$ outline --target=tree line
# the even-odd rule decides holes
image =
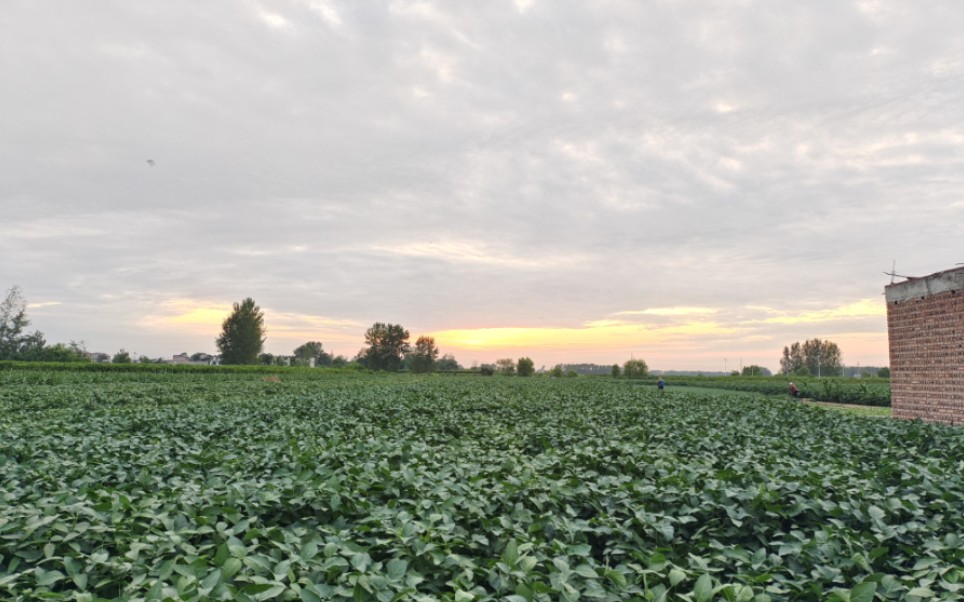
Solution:
[[[419,336],[412,345],[409,331],[398,324],[375,322],[365,333],[365,346],[351,359],[326,352],[321,342],[309,341],[297,347],[290,357],[273,355],[264,351],[266,336],[264,313],[252,298],[247,298],[233,305],[231,313],[225,319],[215,343],[220,353],[220,363],[230,365],[276,364],[327,367],[355,366],[380,371],[398,371],[403,369],[416,373],[459,370],[463,369],[451,354],[442,355],[432,336]],[[19,286],[13,286],[0,304],[0,360],[43,361],[57,362],[88,361],[90,357],[82,342],[48,344],[40,331],[28,332],[29,320],[26,313],[27,303]],[[837,344],[831,341],[814,338],[784,347],[780,363],[780,374],[799,376],[841,376],[843,372],[842,354]],[[517,359],[503,358],[492,364],[483,364],[478,371],[484,375],[494,374],[528,376],[535,372],[534,362],[528,356]],[[650,375],[645,360],[633,358],[621,365],[613,364],[610,371],[612,377],[641,378]],[[750,365],[730,374],[746,376],[770,376],[770,370],[757,365]],[[551,376],[576,376],[578,365],[559,364],[547,372]],[[110,359],[114,363],[130,363],[132,359],[127,351],[122,349]],[[889,368],[875,369],[876,376],[889,377]],[[211,357],[197,352],[190,359],[197,362]]]
[[[351,361],[341,356],[333,356],[324,351],[323,344],[317,341],[308,341],[294,350],[293,355],[296,364],[320,366],[345,366],[352,364],[373,370],[386,371],[398,371],[404,368],[413,373],[424,373],[462,369],[452,355],[441,355],[433,337],[423,335],[417,338],[414,344],[410,343],[410,332],[398,324],[375,322],[365,333],[365,345]],[[271,356],[263,352],[266,335],[263,312],[253,299],[247,298],[233,305],[233,310],[222,324],[222,329],[215,342],[221,356],[219,361],[223,364],[247,364],[270,363]]]

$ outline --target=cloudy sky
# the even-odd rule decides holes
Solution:
[[[252,296],[266,313],[268,352],[288,353],[306,340],[321,340],[329,351],[354,357],[373,321],[400,323],[416,337],[427,333],[465,365],[530,355],[538,366],[565,362],[613,363],[643,357],[653,369],[724,370],[755,363],[776,370],[783,346],[817,336],[838,342],[847,365],[887,365],[885,272],[923,276],[964,262],[964,5],[955,0],[684,1],[494,0],[484,2],[303,0],[98,1],[1,0],[0,18],[0,292],[19,284],[33,325],[51,342],[83,340],[91,351],[127,350],[153,357],[216,350],[214,340],[233,303]]]

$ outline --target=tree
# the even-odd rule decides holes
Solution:
[[[618,364],[613,364],[611,370],[611,376],[615,378],[619,377],[621,372],[620,367]]]
[[[293,352],[294,358],[305,365],[309,365],[313,358],[315,366],[331,365],[332,361],[332,356],[323,350],[323,343],[316,341],[309,341],[296,348]]]
[[[436,370],[443,372],[453,372],[463,369],[452,354],[444,354],[436,363]]]
[[[221,353],[221,364],[257,364],[265,341],[264,314],[252,298],[246,298],[240,303],[234,303],[233,312],[223,321],[221,334],[216,340],[216,344]]]
[[[843,372],[842,356],[839,348],[835,343],[815,338],[805,341],[802,345],[798,342],[793,343],[789,348],[785,347],[781,361],[781,371],[785,374],[829,376],[839,376]]]
[[[811,374],[815,374],[819,376],[839,376],[842,371],[842,360],[841,353],[837,345],[829,341],[825,341],[815,338],[804,342],[803,348],[803,352],[806,359],[806,364],[809,369]]]
[[[128,364],[132,363],[130,353],[123,349],[120,349],[111,359],[111,363],[120,364]]]
[[[624,378],[642,378],[648,376],[648,366],[644,360],[640,359],[632,359],[625,362],[623,369]]]
[[[83,341],[79,342],[72,341],[69,345],[58,343],[52,346],[46,346],[41,349],[38,356],[34,358],[40,361],[55,362],[87,362],[89,359]]]
[[[433,337],[425,336],[420,336],[416,341],[414,348],[410,350],[406,358],[406,365],[411,372],[416,373],[425,373],[432,372],[435,368],[439,352],[438,348]]]
[[[877,376],[881,378],[890,378],[890,373],[891,375],[890,368],[888,367],[882,367],[877,370]]]
[[[771,376],[770,370],[764,367],[757,365],[750,365],[742,368],[741,376]]]
[[[784,347],[783,351],[783,355],[780,361],[780,369],[783,374],[796,374],[799,369],[805,365],[802,349],[799,342],[795,342],[789,347]]]
[[[17,349],[12,358],[24,361],[45,361],[44,356],[45,351],[51,348],[46,346],[46,342],[42,333],[37,331],[28,335],[21,336],[17,345]]]
[[[519,376],[526,377],[530,376],[535,372],[533,360],[527,357],[523,357],[518,360],[516,368]]]
[[[373,370],[398,371],[401,367],[404,359],[410,348],[408,341],[410,334],[401,325],[376,322],[365,332],[365,341],[368,346],[360,352],[360,358],[366,367]]]
[[[19,286],[14,286],[8,290],[5,298],[0,304],[0,360],[9,359],[20,359],[21,354],[26,350],[22,348],[26,342],[30,348],[36,347],[36,341],[40,341],[40,349],[44,344],[42,336],[39,332],[26,336],[23,331],[31,323],[26,315],[26,309],[27,303],[23,296]]]
[[[496,361],[496,369],[498,373],[509,376],[515,374],[516,366],[516,362],[510,358],[503,358]]]

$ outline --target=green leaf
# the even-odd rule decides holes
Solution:
[[[78,573],[70,577],[79,590],[87,590],[88,580],[88,575],[85,573]]]
[[[931,557],[926,557],[918,560],[915,564],[913,568],[914,571],[925,569],[940,563],[939,559]]]
[[[65,569],[68,575],[72,577],[83,571],[83,563],[77,559],[73,557],[69,557],[64,557],[63,561]]]
[[[914,588],[907,592],[907,596],[915,596],[921,598],[929,598],[937,596],[930,588],[926,587],[918,587]]]
[[[626,576],[622,573],[616,570],[610,569],[606,569],[605,573],[605,577],[611,581],[615,585],[620,588],[627,588],[627,581]]]
[[[713,598],[713,584],[712,579],[708,573],[705,573],[698,578],[693,591],[694,599],[698,602],[707,602]]]
[[[351,561],[351,566],[360,572],[364,573],[371,564],[372,560],[369,554],[362,552],[363,553],[358,553],[352,556]]]
[[[276,597],[282,594],[286,589],[284,584],[250,584],[245,586],[242,590],[243,593],[259,601],[268,600]]]
[[[677,567],[673,567],[670,571],[668,576],[671,586],[675,586],[682,581],[686,579],[686,575],[684,571]]]
[[[391,581],[401,581],[403,580],[408,569],[408,561],[404,559],[396,559],[389,560],[386,566],[387,575]]]
[[[212,589],[220,582],[222,574],[221,570],[217,569],[213,569],[201,582],[201,587],[202,587],[208,590]]]
[[[503,551],[501,558],[503,561],[511,567],[517,563],[519,556],[518,549],[518,545],[515,540],[510,540]]]
[[[64,574],[58,570],[53,570],[44,572],[42,569],[38,569],[38,576],[36,580],[37,584],[41,586],[49,586],[65,578]]]
[[[736,593],[734,599],[735,602],[751,602],[754,598],[754,593],[752,588],[746,585],[737,586]]]
[[[224,563],[222,567],[222,576],[225,581],[229,581],[239,572],[242,567],[242,561],[238,558],[229,558]]]
[[[853,587],[850,592],[850,602],[872,602],[877,588],[877,584],[873,582],[866,582]]]
[[[576,556],[590,556],[592,548],[589,544],[579,544],[570,546],[567,550],[568,554]]]

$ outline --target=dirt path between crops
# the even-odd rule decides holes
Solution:
[[[832,402],[815,401],[804,397],[801,401],[807,404],[823,406],[827,407],[844,408],[858,410],[878,409],[885,406],[873,406],[854,404],[847,404]]]

